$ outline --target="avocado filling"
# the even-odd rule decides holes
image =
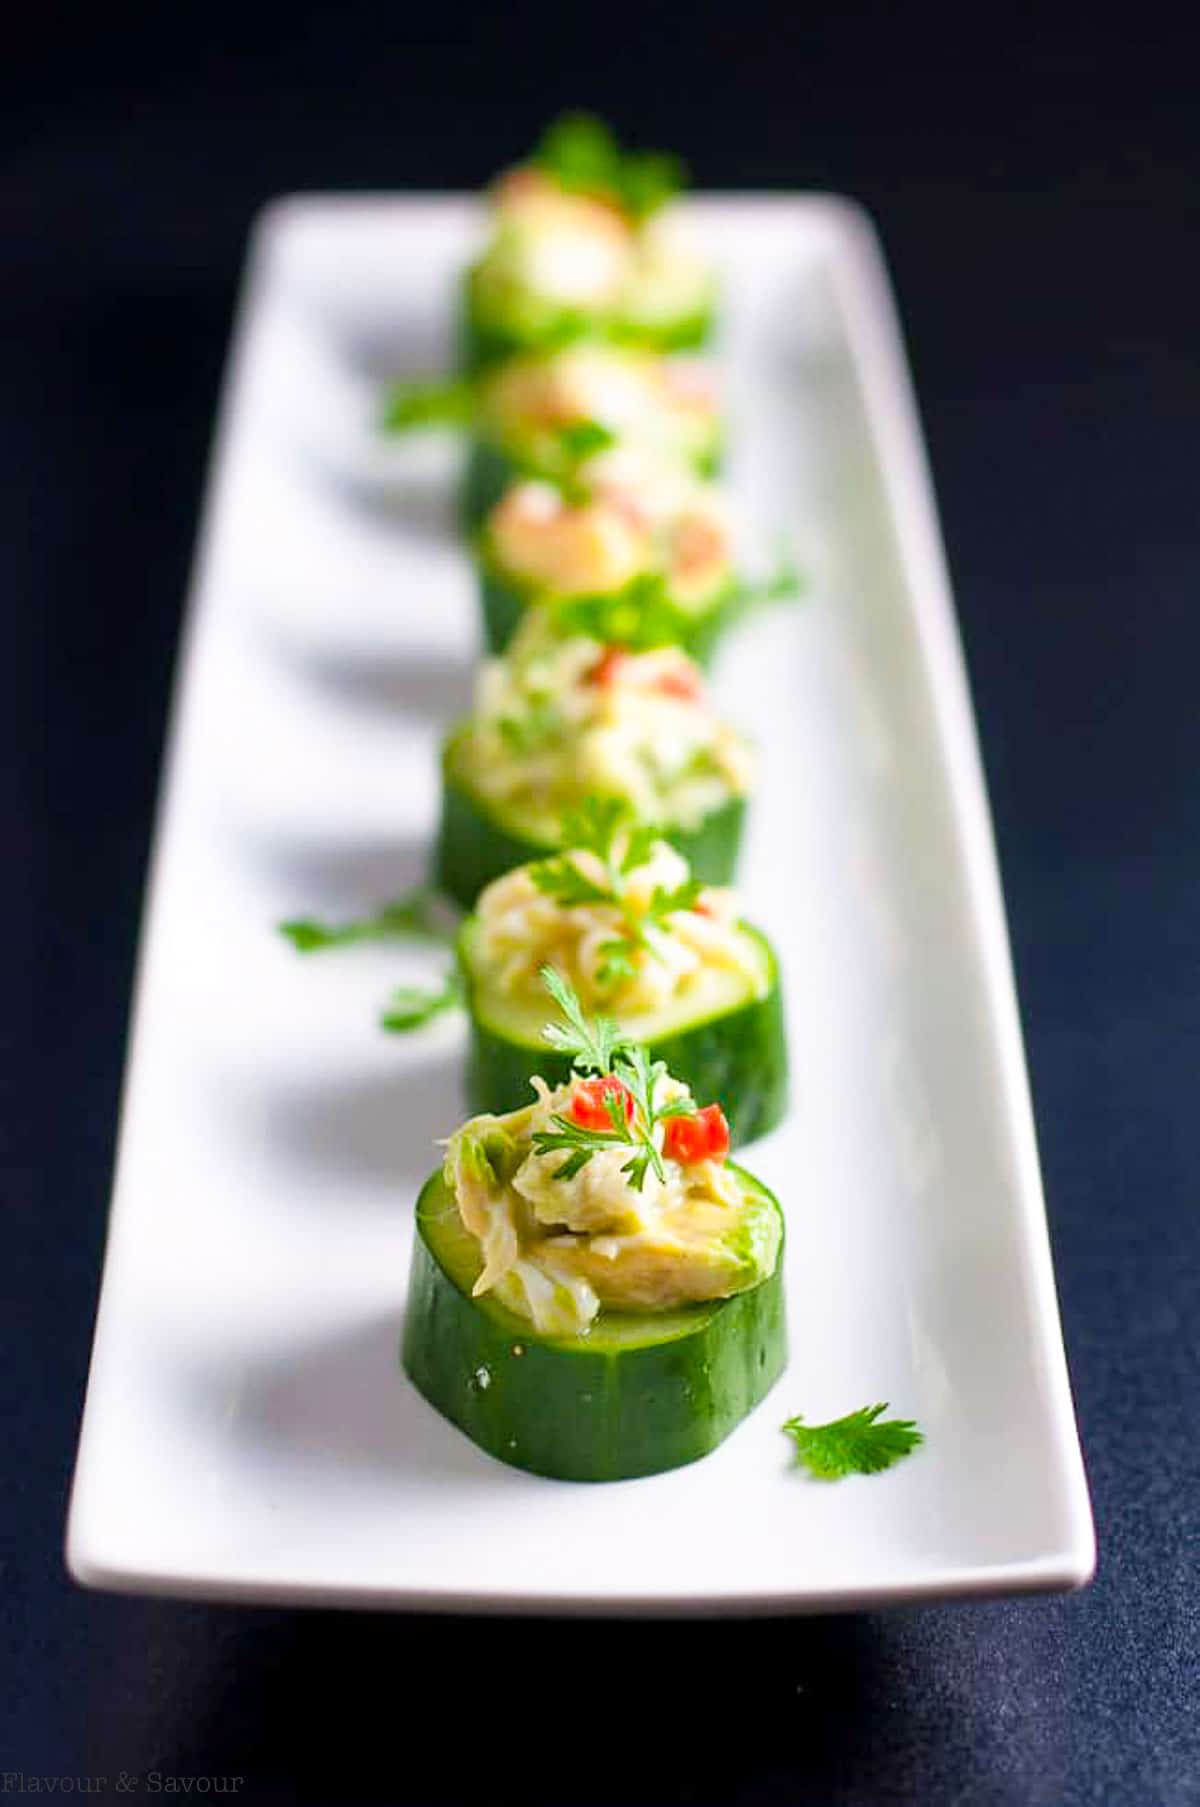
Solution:
[[[620,799],[640,822],[690,829],[752,786],[755,759],[745,740],[710,708],[699,669],[679,648],[667,646],[634,654],[582,634],[559,635],[546,612],[531,609],[505,657],[487,661],[481,670],[472,722],[453,744],[454,773],[481,801],[522,828],[532,840],[553,844],[559,838],[563,814],[592,797]]]

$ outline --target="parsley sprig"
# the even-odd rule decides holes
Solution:
[[[395,989],[380,1019],[381,1027],[388,1032],[405,1033],[422,1027],[441,1014],[459,1007],[465,1002],[465,991],[460,971],[455,967],[450,970],[441,986],[434,988],[408,986]]]
[[[399,433],[437,426],[455,428],[468,427],[474,419],[476,410],[475,386],[467,379],[444,379],[418,383],[394,384],[386,397],[382,420],[384,431]]]
[[[881,1418],[888,1409],[886,1402],[864,1407],[823,1425],[808,1425],[800,1415],[790,1419],[781,1427],[795,1442],[798,1459],[816,1479],[833,1481],[854,1474],[880,1473],[914,1451],[925,1439],[914,1421]]]
[[[689,616],[671,596],[669,576],[660,570],[640,573],[615,592],[567,597],[550,603],[555,627],[563,636],[582,635],[632,651],[642,651],[679,643],[690,623]]]
[[[659,1080],[667,1074],[665,1062],[652,1061],[644,1046],[621,1036],[615,1024],[603,1017],[588,1019],[573,988],[552,967],[541,968],[541,979],[564,1015],[565,1022],[545,1025],[544,1037],[556,1050],[573,1055],[573,1066],[581,1072],[616,1076],[633,1102],[632,1114],[627,1119],[624,1098],[618,1093],[608,1093],[603,1101],[610,1128],[598,1129],[583,1126],[560,1112],[550,1116],[551,1128],[535,1132],[531,1141],[539,1153],[562,1152],[566,1158],[554,1171],[554,1179],[573,1179],[597,1151],[612,1147],[629,1147],[632,1152],[621,1170],[634,1190],[642,1190],[648,1169],[661,1181],[666,1177],[661,1155],[653,1136],[656,1125],[667,1118],[688,1113],[694,1108],[688,1095],[660,1105],[655,1098]]]
[[[301,953],[312,953],[361,942],[415,938],[447,943],[454,937],[447,920],[445,902],[436,890],[428,886],[418,886],[401,897],[384,904],[372,914],[342,923],[330,923],[314,918],[296,918],[278,924],[279,932]]]
[[[632,910],[624,880],[648,861],[660,836],[655,827],[634,823],[627,805],[616,799],[591,798],[582,808],[564,815],[562,833],[570,852],[539,862],[529,870],[536,888],[565,908],[601,903],[613,908],[621,918],[620,932],[600,945],[597,978],[605,987],[636,975],[639,954],[661,957],[655,932],[667,933],[671,915],[694,909],[704,886],[692,877],[673,887],[655,886],[643,910]],[[601,881],[579,868],[571,854],[582,850],[592,853],[605,869]]]
[[[565,191],[585,193],[609,200],[635,221],[644,220],[686,186],[686,170],[678,158],[665,153],[623,151],[609,128],[598,118],[586,112],[571,112],[560,117],[548,129],[532,155],[532,162],[555,180]]]
[[[558,1051],[572,1056],[572,1065],[581,1072],[603,1074],[611,1072],[616,1052],[628,1044],[614,1022],[602,1016],[587,1018],[574,988],[554,969],[547,965],[539,969],[542,982],[562,1012],[564,1023],[548,1023],[543,1030],[543,1038]]]

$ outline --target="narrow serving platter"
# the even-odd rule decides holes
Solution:
[[[449,1019],[402,1045],[374,1026],[383,994],[438,970],[438,953],[407,946],[301,961],[272,927],[297,912],[353,915],[423,877],[436,816],[438,737],[467,706],[479,647],[471,568],[453,526],[454,447],[439,441],[385,444],[375,430],[383,381],[448,365],[456,279],[480,227],[475,204],[455,198],[297,197],[271,207],[256,230],[217,440],[186,632],[143,940],[102,1294],[68,1530],[71,1572],[89,1586],[185,1595],[388,1607],[668,1614],[820,1610],[1084,1584],[1095,1543],[1060,1334],[1021,1041],[985,794],[931,491],[886,277],[870,226],[848,202],[804,197],[698,199],[690,211],[725,285],[720,365],[732,429],[734,490],[752,546],[791,542],[809,579],[804,603],[756,616],[722,655],[715,681],[724,711],[758,738],[763,772],[741,875],[749,915],[773,934],[787,975],[795,1097],[788,1121],[747,1156],[788,1213],[789,1369],[767,1401],[707,1460],[648,1479],[594,1486],[545,1481],[494,1462],[431,1410],[397,1363],[415,1194],[460,1115],[464,1026]],[[780,1423],[795,1412],[818,1422],[880,1399],[924,1427],[926,1446],[889,1474],[821,1485],[794,1467]]]

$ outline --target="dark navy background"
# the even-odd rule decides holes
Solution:
[[[0,73],[0,544],[3,548],[3,960],[5,1418],[0,1773],[104,1775],[178,1775],[244,1775],[243,1801],[377,1801],[1165,1804],[1200,1801],[1197,1701],[1198,1368],[1197,1083],[1200,1049],[1200,505],[1196,63],[1146,6],[1111,31],[1098,9],[759,6],[599,8],[368,7],[72,9],[43,2],[7,13]],[[1032,1070],[1066,1337],[1097,1513],[1101,1572],[1091,1591],[1072,1598],[749,1625],[593,1627],[215,1609],[87,1596],[67,1583],[59,1549],[100,1266],[127,1005],[167,695],[212,416],[246,232],[263,199],[294,187],[470,186],[527,144],[548,112],[582,101],[638,138],[687,150],[701,186],[827,186],[859,196],[878,218],[899,293],[937,481],[991,786]]]

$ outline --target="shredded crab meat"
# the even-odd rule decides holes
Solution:
[[[687,862],[665,842],[658,842],[648,860],[628,874],[618,873],[624,842],[618,842],[611,871],[595,853],[577,849],[565,857],[595,885],[620,884],[617,904],[594,902],[566,905],[541,890],[527,868],[518,868],[487,886],[477,903],[479,961],[507,993],[534,1001],[540,994],[539,970],[548,963],[567,977],[587,1007],[619,1008],[625,1015],[657,1011],[688,995],[703,975],[716,969],[739,973],[759,982],[762,974],[740,926],[736,895],[726,887],[704,887],[692,908],[670,913],[661,929],[645,921],[656,891],[676,891],[690,877]],[[632,944],[633,975],[608,977],[606,956],[615,938],[631,939],[631,929],[642,929],[646,945]]]
[[[604,683],[596,680],[607,649],[586,635],[557,640],[541,633],[535,612],[526,622],[506,658],[485,662],[478,684],[476,714],[468,752],[471,785],[489,802],[518,807],[534,829],[552,840],[563,810],[590,794],[622,797],[640,820],[694,827],[733,796],[746,794],[753,782],[756,761],[747,742],[710,708],[697,668],[675,647],[620,657]]]
[[[674,446],[701,430],[711,432],[716,417],[716,394],[711,374],[696,362],[674,361],[619,347],[586,344],[549,355],[514,359],[501,367],[484,386],[483,406],[489,419],[512,432],[553,433],[580,423],[596,423],[623,440],[639,444]]]
[[[586,502],[570,502],[552,485],[535,480],[516,483],[491,513],[487,530],[492,555],[502,570],[521,583],[559,595],[618,592],[642,572],[663,572],[673,593],[683,600],[703,597],[730,579],[733,535],[726,501],[714,485],[701,482],[671,460],[643,446],[625,445],[600,452],[580,465],[580,478],[590,497]]]
[[[472,1119],[450,1140],[445,1175],[455,1195],[464,1226],[480,1245],[484,1265],[472,1289],[476,1297],[489,1293],[547,1334],[585,1334],[602,1306],[667,1308],[696,1300],[723,1297],[745,1285],[744,1262],[732,1240],[742,1199],[735,1179],[720,1162],[703,1161],[686,1168],[663,1156],[664,1179],[648,1170],[641,1190],[634,1188],[622,1170],[634,1150],[628,1146],[599,1150],[573,1178],[561,1178],[562,1151],[539,1152],[531,1145],[534,1134],[570,1112],[573,1084],[552,1088],[536,1079],[537,1102],[510,1117]],[[509,1151],[512,1171],[502,1176],[484,1152],[500,1133]],[[658,1081],[656,1103],[690,1099],[686,1088],[664,1074]],[[653,1135],[661,1157],[663,1124],[657,1124]]]

